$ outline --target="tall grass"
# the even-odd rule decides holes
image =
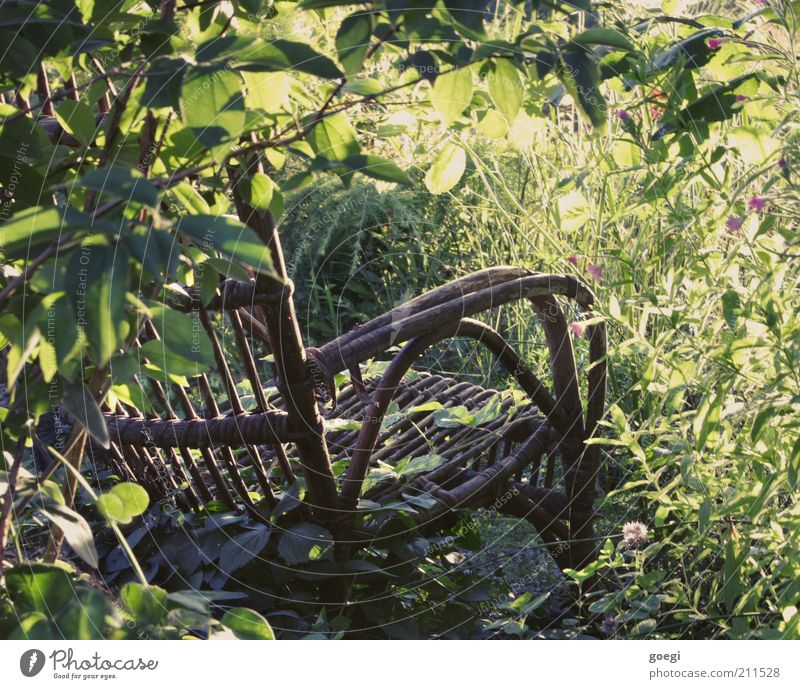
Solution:
[[[283,234],[299,238],[313,216],[321,223],[313,241],[300,248],[294,277],[303,287],[309,306],[307,321],[311,338],[324,338],[453,276],[486,266],[511,263],[546,272],[571,273],[590,283],[610,329],[609,410],[600,509],[608,538],[601,566],[623,583],[588,598],[591,611],[606,620],[607,632],[629,636],[797,636],[800,562],[798,505],[800,356],[797,168],[800,163],[795,17],[789,11],[784,28],[774,25],[752,36],[761,66],[782,78],[776,91],[763,91],[732,120],[707,132],[697,130],[670,146],[650,138],[658,113],[649,94],[612,81],[610,98],[632,118],[613,117],[609,133],[591,135],[568,104],[531,113],[530,129],[509,140],[488,139],[465,130],[459,140],[469,153],[469,170],[458,186],[442,198],[419,189],[389,194],[364,185],[291,200]],[[547,366],[533,313],[521,306],[505,308],[489,317],[542,372]],[[500,385],[491,361],[463,344],[451,346],[430,365],[477,374]],[[634,556],[618,546],[622,521],[641,520],[649,529],[650,546]],[[410,144],[423,160],[435,134],[421,130]],[[743,9],[701,2],[702,12]],[[578,356],[585,365],[585,343],[578,338]],[[663,28],[665,42],[675,29]]]

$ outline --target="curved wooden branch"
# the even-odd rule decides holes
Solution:
[[[362,425],[348,469],[344,477],[340,500],[343,510],[355,509],[381,427],[384,415],[404,376],[421,354],[434,344],[450,337],[460,335],[472,338],[487,347],[520,384],[540,408],[561,420],[559,409],[541,381],[533,374],[521,358],[497,332],[488,326],[472,319],[462,319],[454,323],[448,323],[429,333],[410,340],[397,356],[393,359],[373,394],[373,401],[366,411]]]
[[[276,410],[212,418],[197,418],[181,420],[145,419],[119,415],[104,415],[112,441],[119,446],[191,448],[206,448],[222,445],[233,447],[241,446],[243,442],[254,445],[281,443],[304,440],[306,433],[290,431],[287,412]]]
[[[524,277],[513,279],[453,298],[449,290],[447,301],[430,306],[417,304],[413,307],[420,310],[411,311],[413,302],[393,310],[378,319],[324,345],[319,351],[320,358],[332,374],[343,371],[385,351],[394,344],[403,343],[414,337],[428,333],[440,324],[455,321],[523,298],[544,297],[557,294],[573,298],[584,308],[589,309],[594,301],[591,293],[575,278],[568,276],[531,274]]]

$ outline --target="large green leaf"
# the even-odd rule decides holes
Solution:
[[[279,537],[278,552],[288,564],[297,564],[323,558],[331,553],[333,542],[333,538],[327,530],[320,526],[308,523],[300,523],[292,526]]]
[[[122,245],[114,247],[98,244],[93,244],[73,253],[69,266],[67,278],[69,282],[67,292],[72,301],[77,321],[81,325],[92,348],[96,363],[103,366],[121,344],[128,331],[128,324],[124,317],[126,295],[129,285],[129,258]]]
[[[205,330],[201,328],[191,314],[180,312],[164,304],[156,302],[148,302],[152,322],[160,336],[161,344],[173,352],[190,361],[209,367],[213,366],[215,362],[213,347],[210,339]]]
[[[360,172],[372,178],[390,182],[394,182],[409,186],[413,184],[413,181],[409,175],[392,162],[377,156],[359,154],[347,157],[342,163],[351,170]]]
[[[83,145],[88,146],[94,137],[96,129],[95,120],[91,110],[84,102],[65,99],[58,104],[55,109],[55,115],[60,125],[70,134],[80,141]]]
[[[654,135],[654,139],[659,139],[669,132],[687,127],[695,123],[708,123],[725,121],[731,118],[741,106],[741,97],[753,96],[757,91],[760,77],[759,73],[748,73],[722,85],[716,86],[688,105],[673,118],[665,119]]]
[[[361,69],[364,59],[369,48],[369,44],[372,31],[372,21],[371,14],[366,12],[355,12],[343,20],[337,33],[335,41],[340,63],[343,65],[348,75],[357,74]]]
[[[4,575],[5,586],[12,601],[19,612],[38,612],[51,616],[72,600],[74,595],[73,585],[66,570],[60,567],[48,565],[32,564],[19,565],[7,570]]]
[[[233,216],[192,215],[181,218],[176,225],[178,231],[192,238],[201,248],[217,250],[225,256],[241,263],[261,273],[274,273],[273,266],[269,250],[253,231]]]
[[[81,589],[76,592],[76,600],[60,612],[55,622],[60,633],[66,638],[73,640],[100,640],[106,638],[105,633],[106,628],[105,619],[108,612],[108,600],[102,591]]]
[[[130,168],[116,167],[93,169],[79,180],[78,186],[90,189],[119,198],[138,202],[151,207],[155,207],[157,203],[157,189],[140,173]]]
[[[181,108],[184,121],[202,145],[209,149],[222,148],[227,151],[242,134],[245,126],[246,118],[244,109],[241,79],[237,73],[224,69],[193,68],[188,69],[184,78],[181,96]]]
[[[433,84],[431,91],[431,100],[444,125],[448,126],[458,118],[470,102],[472,98],[473,90],[472,74],[470,68],[460,68],[439,74]]]
[[[521,108],[524,98],[524,86],[519,71],[510,60],[502,59],[494,63],[488,77],[488,88],[490,96],[497,107],[509,120],[513,120]]]
[[[281,39],[277,39],[268,43],[262,43],[254,44],[237,56],[238,62],[237,66],[241,69],[255,71],[261,70],[268,71],[295,70],[314,75],[326,79],[335,79],[343,77],[343,74],[331,59],[319,53],[305,43],[295,42]]]
[[[80,383],[64,383],[65,392],[62,401],[65,407],[99,444],[105,448],[110,447],[110,437],[101,411],[96,401],[87,388]]]
[[[602,127],[607,121],[607,107],[605,99],[600,90],[600,70],[594,58],[583,52],[566,52],[562,54],[558,72],[561,80],[567,90],[579,105],[581,110],[595,127]]]
[[[273,630],[265,618],[258,613],[252,610],[244,608],[232,608],[225,613],[221,619],[222,624],[232,630],[234,634],[238,639],[249,640],[274,640],[275,638]]]
[[[432,164],[425,177],[425,185],[432,194],[442,194],[453,188],[460,180],[465,170],[466,164],[466,154],[463,148],[449,141],[444,147]]]
[[[326,117],[314,126],[308,135],[308,141],[315,153],[331,160],[340,161],[359,153],[359,147],[356,137],[356,131],[342,112]]]
[[[79,514],[65,505],[50,500],[47,507],[41,512],[61,530],[67,542],[75,553],[91,567],[96,569],[98,565],[98,555],[94,541],[93,533],[87,521]]]
[[[13,255],[21,252],[25,253],[43,245],[60,236],[62,232],[73,236],[92,227],[92,222],[88,217],[71,207],[61,208],[50,206],[44,207],[38,206],[20,211],[0,227],[0,248],[5,255]]]
[[[150,624],[155,625],[162,624],[168,612],[167,605],[167,592],[158,586],[148,586],[132,582],[123,586],[120,592],[121,601],[137,623],[146,625]]]

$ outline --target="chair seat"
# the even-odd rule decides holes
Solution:
[[[385,417],[371,461],[364,498],[371,499],[386,495],[394,485],[402,486],[418,475],[440,483],[455,468],[469,468],[477,472],[510,453],[515,443],[521,442],[546,421],[527,399],[435,374],[413,372],[401,384]],[[340,397],[338,406],[326,423],[326,436],[336,466],[349,460],[359,433],[365,405],[352,386],[348,386]]]
[[[400,384],[385,417],[371,461],[363,497],[368,500],[376,500],[429,480],[441,484],[457,469],[482,470],[500,460],[547,422],[527,398],[509,391],[502,392],[435,374],[411,371]],[[94,448],[95,456],[109,460],[115,470],[144,485],[154,498],[172,500],[196,506],[205,500],[220,499],[239,509],[242,501],[230,498],[243,490],[255,497],[265,476],[276,490],[286,488],[288,482],[274,446],[245,447],[243,443],[236,446],[220,445],[199,449],[119,445],[117,459]],[[349,384],[339,393],[337,405],[324,419],[325,431],[335,474],[340,477],[347,467],[358,437],[368,403],[366,393]],[[283,410],[283,400],[277,394],[269,400],[274,409]],[[539,479],[537,465],[530,469],[530,485],[536,485]],[[553,463],[549,461],[544,486],[552,485]]]

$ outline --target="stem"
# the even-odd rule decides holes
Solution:
[[[0,577],[2,577],[4,566],[4,561],[6,541],[10,524],[11,511],[13,505],[15,489],[22,463],[22,459],[24,447],[24,439],[20,438],[18,445],[18,457],[11,467],[9,473],[8,485],[0,513]]]
[[[99,497],[94,491],[91,486],[79,470],[72,465],[69,460],[56,451],[52,446],[47,446],[47,451],[59,460],[64,466],[74,480],[81,485],[88,494],[92,500],[96,503]],[[108,522],[118,541],[142,584],[149,585],[141,567],[125,537],[115,522],[109,520]]]

